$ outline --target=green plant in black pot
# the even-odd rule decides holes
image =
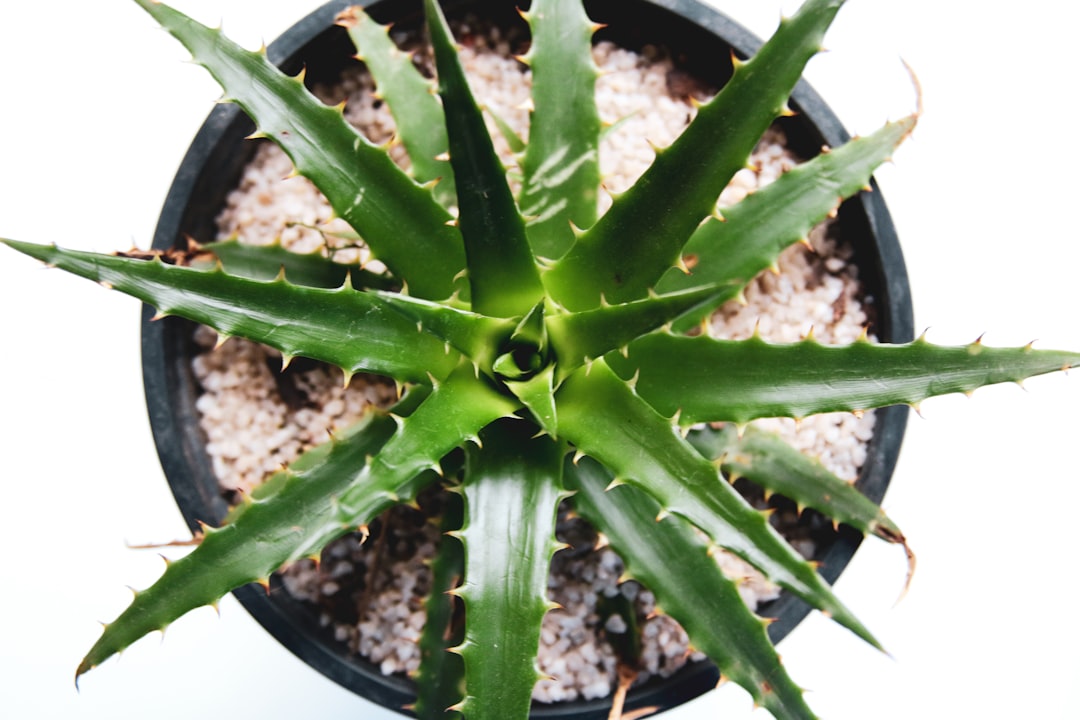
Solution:
[[[205,527],[198,544],[112,622],[78,667],[80,675],[145,635],[247,583],[259,582],[345,533],[366,527],[383,511],[438,483],[461,497],[460,518],[445,517],[447,535],[433,569],[437,591],[431,594],[415,712],[424,717],[525,718],[538,674],[535,662],[542,618],[551,607],[546,591],[558,506],[565,500],[607,538],[664,611],[680,622],[692,644],[778,718],[812,718],[801,691],[781,666],[761,619],[749,610],[712,555],[722,547],[877,648],[878,643],[799,553],[726,481],[738,476],[888,542],[905,543],[900,529],[852,486],[765,432],[745,427],[753,419],[869,410],[1068,368],[1080,361],[1080,353],[982,346],[878,345],[864,337],[846,346],[825,346],[811,336],[792,344],[712,339],[699,323],[856,192],[915,126],[914,115],[818,156],[719,214],[718,197],[778,115],[843,0],[808,0],[750,60],[737,64],[731,79],[637,182],[600,215],[599,116],[594,101],[593,26],[577,0],[534,0],[528,13],[533,94],[529,138],[521,144],[521,191],[515,194],[463,74],[448,27],[435,0],[425,0],[438,93],[359,8],[342,16],[394,114],[412,166],[409,174],[295,79],[278,72],[260,52],[249,52],[161,3],[137,0],[215,76],[226,92],[315,184],[388,272],[342,267],[328,258],[226,244],[148,258],[92,254],[4,239],[14,249],[153,304],[161,316],[178,315],[278,349],[286,361],[299,356],[397,380],[402,397],[270,477],[217,528]],[[447,630],[455,596],[461,600],[465,622],[459,638]],[[622,653],[632,665],[633,642]]]

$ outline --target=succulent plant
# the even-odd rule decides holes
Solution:
[[[618,549],[630,574],[652,590],[660,607],[683,625],[692,644],[778,718],[814,718],[769,641],[765,628],[712,557],[716,547],[731,552],[877,648],[879,644],[819,575],[727,481],[738,476],[888,542],[905,543],[901,530],[858,490],[764,432],[743,428],[756,418],[867,410],[1065,369],[1080,361],[1080,353],[983,346],[940,347],[923,339],[890,347],[862,338],[848,346],[824,346],[810,336],[794,344],[720,340],[695,331],[699,323],[850,196],[859,192],[917,123],[915,114],[814,158],[719,215],[716,199],[777,115],[844,0],[808,0],[730,80],[635,184],[598,215],[600,122],[594,101],[593,28],[578,0],[534,0],[526,15],[532,34],[533,107],[528,142],[521,141],[522,189],[515,198],[455,52],[453,39],[436,0],[424,0],[437,74],[437,91],[359,8],[341,16],[394,114],[412,166],[408,173],[305,89],[302,79],[283,75],[259,51],[248,51],[160,2],[135,0],[193,53],[258,125],[259,135],[278,143],[389,271],[386,275],[322,258],[222,243],[188,253],[100,255],[11,240],[3,243],[47,263],[134,296],[158,308],[159,316],[178,315],[274,347],[287,359],[303,357],[395,379],[403,391],[396,407],[369,416],[271,477],[232,511],[226,526],[204,528],[198,544],[112,622],[78,667],[77,676],[187,612],[307,556],[437,482],[462,497],[461,513],[443,518],[448,535],[433,572],[436,587],[429,604],[416,712],[423,717],[520,718],[528,716],[541,619],[551,606],[545,594],[558,506],[566,499]],[[445,623],[456,595],[465,606],[464,636],[448,641]]]

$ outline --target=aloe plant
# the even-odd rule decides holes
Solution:
[[[78,667],[78,676],[182,615],[321,549],[436,482],[461,496],[461,514],[443,519],[449,534],[433,573],[442,592],[431,596],[416,710],[422,717],[521,718],[528,716],[541,620],[551,606],[545,594],[558,505],[566,499],[603,534],[696,646],[777,718],[814,718],[756,617],[711,556],[721,547],[875,646],[880,645],[816,572],[726,480],[741,476],[887,542],[905,543],[901,530],[857,490],[763,432],[742,428],[754,418],[867,410],[1065,369],[1080,361],[1080,354],[1019,347],[878,345],[865,338],[836,348],[809,338],[795,344],[721,340],[688,331],[850,196],[860,191],[917,123],[914,114],[812,159],[718,217],[716,199],[777,115],[844,0],[808,0],[732,78],[640,179],[601,216],[597,212],[599,122],[593,97],[592,26],[578,0],[534,0],[529,11],[534,110],[522,153],[523,187],[515,198],[459,63],[450,31],[435,0],[424,0],[438,77],[436,101],[426,82],[359,8],[342,17],[395,115],[413,167],[406,173],[296,79],[280,73],[260,51],[247,51],[161,2],[135,0],[189,50],[257,124],[260,135],[278,143],[387,268],[388,275],[345,269],[326,259],[228,243],[204,248],[213,261],[175,264],[137,254],[102,255],[3,239],[13,249],[153,304],[160,316],[177,315],[277,348],[284,356],[320,359],[351,374],[372,372],[398,381],[403,398],[278,472],[234,510],[223,528],[205,528],[193,552],[176,561],[105,630]],[[465,625],[460,637],[446,640],[451,595],[464,602]]]

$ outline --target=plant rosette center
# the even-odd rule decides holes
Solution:
[[[505,380],[514,381],[522,381],[530,379],[543,369],[549,365],[541,348],[535,345],[513,343],[497,358],[493,368],[497,375]]]
[[[526,316],[522,318],[509,338],[500,343],[498,353],[491,370],[503,381],[513,383],[528,382],[539,374],[553,370],[556,355],[549,344],[548,335],[544,321],[544,304],[540,303]]]
[[[553,362],[547,352],[539,346],[534,344],[514,341],[507,344],[495,360],[492,369],[495,375],[505,382],[521,382],[530,380],[538,374],[549,368],[553,368]]]

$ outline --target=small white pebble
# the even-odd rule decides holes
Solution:
[[[621,634],[627,631],[628,627],[624,618],[618,614],[609,616],[604,625],[605,630],[612,633]]]

